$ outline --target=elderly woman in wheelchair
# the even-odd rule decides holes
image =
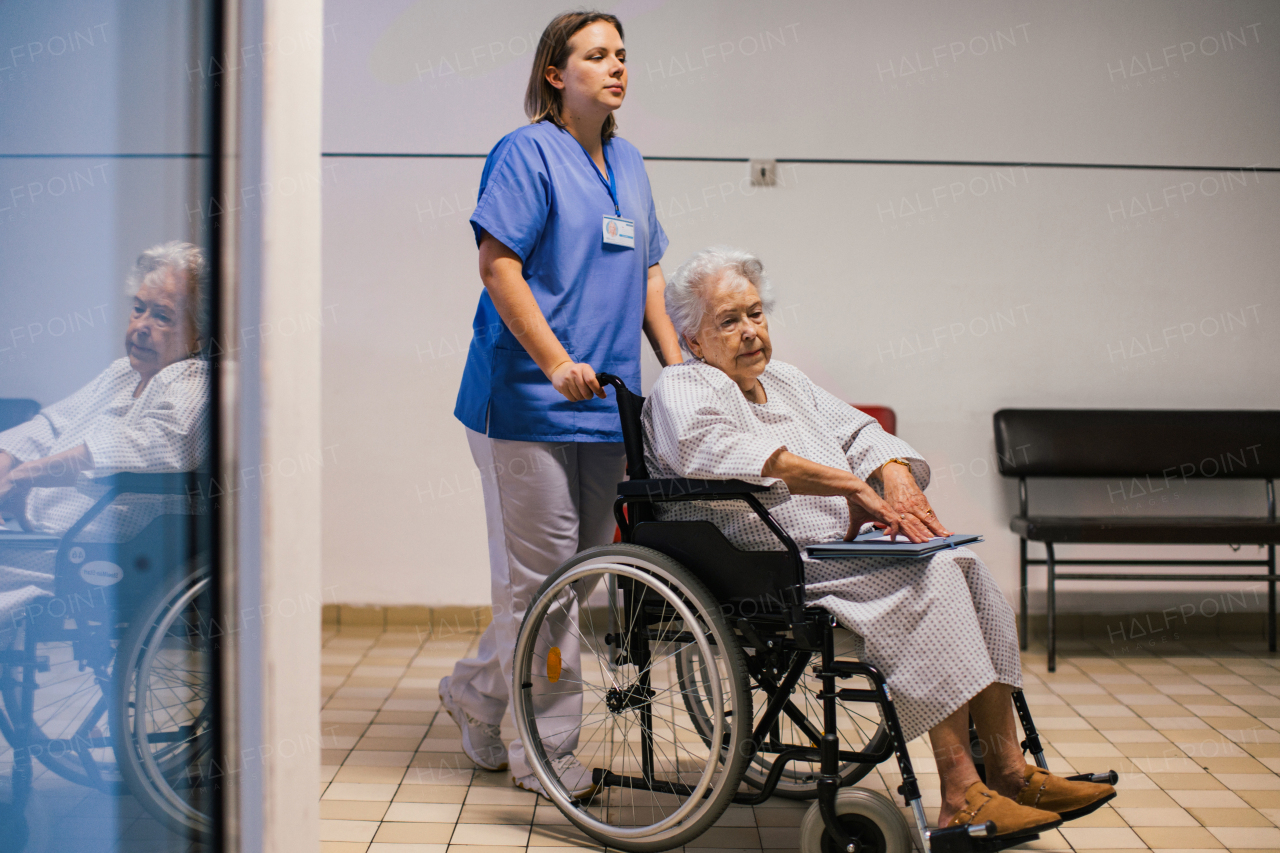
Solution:
[[[210,828],[207,804],[197,802],[188,776],[209,744],[208,663],[196,623],[210,593],[207,538],[191,520],[199,483],[195,473],[205,462],[209,444],[209,368],[199,353],[208,339],[207,264],[198,246],[173,241],[147,250],[138,259],[128,281],[132,304],[124,340],[125,354],[73,395],[40,410],[32,419],[0,432],[0,519],[10,524],[0,530],[0,731],[14,751],[14,799],[19,806],[30,786],[32,756],[71,781],[109,791],[128,789],[172,829],[200,833]]]
[[[1000,849],[1093,811],[1114,796],[1114,773],[1062,778],[1049,773],[1024,699],[1013,611],[978,556],[961,547],[921,558],[851,557],[818,561],[799,556],[805,546],[848,539],[874,525],[915,542],[950,534],[924,495],[930,468],[916,451],[788,365],[773,360],[766,314],[773,299],[760,260],[742,251],[715,249],[698,252],[677,271],[666,288],[666,308],[693,360],[664,369],[642,411],[644,450],[628,435],[631,482],[619,484],[619,517],[624,543],[580,554],[549,578],[526,617],[516,648],[516,723],[526,744],[536,744],[534,770],[569,820],[602,841],[630,850],[658,850],[688,841],[716,819],[729,802],[758,802],[736,790],[739,779],[768,796],[819,797],[800,830],[802,850],[900,850],[907,841],[903,818],[880,796],[845,787],[896,752],[906,798],[932,849]],[[937,830],[928,833],[905,743],[928,731],[943,790]],[[572,791],[555,780],[555,760],[573,752],[593,771],[592,789]],[[568,618],[578,603],[581,623],[573,649],[548,647],[544,625]],[[539,719],[550,695],[582,695],[582,714]],[[839,622],[858,661],[835,661],[834,628]],[[625,434],[639,399],[616,385]],[[870,690],[835,689],[835,680],[856,675],[870,682]],[[771,572],[777,594],[755,595]],[[1016,707],[1027,737],[1020,745],[1014,717]],[[801,575],[788,601],[787,572]],[[805,668],[817,654],[813,687]],[[985,783],[973,754],[984,755]],[[854,714],[845,700],[871,707]],[[1040,766],[1025,763],[1028,748]]]

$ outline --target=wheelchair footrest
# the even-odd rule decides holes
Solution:
[[[1067,777],[1068,781],[1079,781],[1106,784],[1114,786],[1118,783],[1119,779],[1118,773],[1113,770],[1100,773],[1088,773]]]
[[[970,825],[934,830],[928,833],[928,853],[991,853],[1039,839],[1039,834],[1009,835],[990,835],[995,829],[995,825],[989,821],[984,824],[975,826]]]

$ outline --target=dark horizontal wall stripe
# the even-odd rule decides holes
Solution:
[[[105,158],[114,159],[208,159],[211,155],[200,153],[82,153],[42,154],[22,153],[24,154],[0,154],[0,159],[101,159]]]
[[[1280,167],[1246,166],[1221,166],[1085,163],[1010,161],[920,160],[888,159],[783,158],[782,158],[777,158],[777,162],[793,164],[876,165],[975,167],[1014,167],[1062,169],[1188,171],[1248,171],[1268,173],[1280,172]],[[430,153],[322,152],[323,157],[336,158],[484,159],[487,154]],[[658,156],[644,156],[646,161],[675,162],[731,162],[746,163],[751,158],[739,157]]]

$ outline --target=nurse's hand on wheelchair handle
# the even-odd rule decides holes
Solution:
[[[594,395],[603,399],[606,395],[598,380],[592,367],[588,364],[566,361],[552,368],[549,377],[555,389],[571,402],[585,401]]]

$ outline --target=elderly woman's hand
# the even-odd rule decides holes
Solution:
[[[944,527],[932,509],[927,498],[919,488],[911,471],[906,465],[890,462],[881,467],[878,472],[883,485],[884,499],[900,519],[905,532],[914,532],[926,537],[951,535],[951,531]]]
[[[12,476],[12,472],[6,472],[0,479],[0,522],[8,522],[12,520],[18,520],[23,527],[27,527],[25,515],[25,508],[26,500],[31,488],[29,481],[20,480]]]

